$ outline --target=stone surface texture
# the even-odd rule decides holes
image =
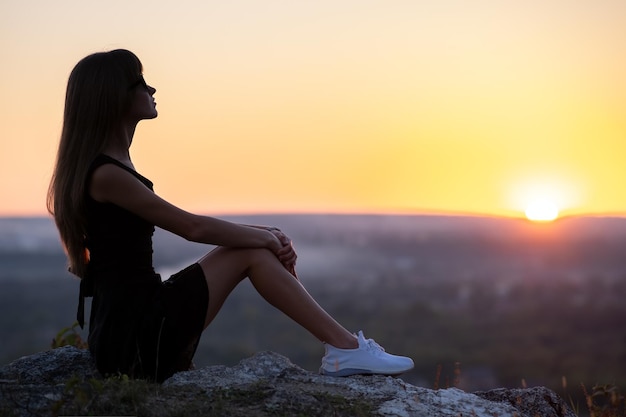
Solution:
[[[213,366],[175,374],[161,385],[149,384],[143,395],[131,394],[131,415],[145,416],[204,415],[261,416],[289,416],[293,415],[314,416],[390,416],[399,417],[422,416],[445,417],[473,416],[480,417],[576,417],[559,395],[543,387],[523,389],[498,389],[482,392],[470,393],[454,388],[434,390],[413,386],[398,378],[379,376],[357,376],[345,378],[326,377],[304,370],[290,362],[286,357],[267,351],[260,352],[232,367]],[[22,417],[78,414],[92,415],[102,409],[95,409],[97,404],[112,403],[109,415],[122,411],[128,416],[128,409],[115,409],[128,399],[121,394],[117,399],[105,398],[108,394],[101,387],[105,382],[94,367],[88,351],[66,346],[18,359],[0,369],[0,415]]]

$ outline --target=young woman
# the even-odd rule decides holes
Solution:
[[[81,278],[78,317],[81,327],[84,322],[84,297],[93,296],[89,325],[88,345],[98,369],[103,374],[123,373],[133,377],[162,381],[176,372],[189,369],[201,334],[218,313],[226,298],[238,283],[247,277],[266,300],[305,328],[326,346],[320,373],[328,375],[377,374],[396,375],[413,368],[412,359],[388,354],[372,340],[348,332],[316,303],[295,276],[296,254],[289,238],[277,228],[241,225],[187,212],[165,201],[153,192],[152,183],[136,171],[128,153],[138,121],[158,117],[153,96],[156,90],[144,82],[142,64],[134,54],[124,49],[88,55],[72,70],[67,87],[63,127],[54,171],[48,195],[48,208],[54,218],[69,259],[70,271]],[[155,225],[191,241],[217,245],[215,249],[198,261],[164,281],[154,271],[152,261],[152,237]]]

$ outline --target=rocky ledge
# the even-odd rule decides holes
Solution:
[[[468,393],[455,388],[434,390],[413,386],[397,378],[378,376],[357,376],[345,378],[326,377],[301,369],[283,356],[272,352],[261,352],[232,367],[214,366],[176,374],[161,385],[129,380],[123,377],[103,379],[94,368],[88,351],[67,346],[18,359],[0,369],[0,416],[114,415],[162,417],[169,416],[426,416],[525,417],[576,417],[558,395],[543,387],[524,389],[500,389],[482,392]]]

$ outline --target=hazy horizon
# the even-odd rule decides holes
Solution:
[[[551,223],[556,223],[562,220],[576,218],[626,218],[626,212],[615,211],[613,212],[584,212],[572,214],[564,214],[560,213],[556,219],[548,221],[534,221],[527,218],[524,213],[508,214],[495,214],[484,212],[474,212],[452,211],[437,210],[425,211],[369,211],[365,210],[361,211],[285,211],[276,210],[272,211],[241,211],[219,212],[198,212],[195,214],[220,218],[237,217],[257,217],[288,216],[381,216],[414,217],[451,217],[484,218],[521,220],[532,223],[549,225]],[[53,218],[48,212],[34,212],[32,213],[18,214],[14,213],[0,214],[0,219]]]
[[[284,229],[293,239],[298,256],[298,276],[323,307],[353,332],[361,329],[393,352],[412,356],[417,368],[402,377],[408,382],[430,388],[438,365],[442,366],[442,377],[451,376],[454,363],[461,362],[460,388],[471,391],[503,387],[519,387],[522,379],[530,386],[543,385],[559,391],[562,378],[586,384],[613,383],[625,388],[622,326],[625,322],[626,260],[622,253],[626,243],[626,219],[577,217],[542,225],[523,220],[489,217],[361,215],[315,215],[234,216],[227,219],[244,222],[269,222]],[[0,339],[0,364],[50,348],[50,340],[62,329],[74,323],[79,283],[69,272],[52,218],[0,218]],[[246,280],[232,293],[219,316],[204,333],[194,361],[198,367],[234,364],[260,350],[276,351],[308,370],[316,371],[323,348],[314,338],[267,304]],[[190,242],[157,228],[154,238],[154,265],[164,279],[205,254],[211,247]]]

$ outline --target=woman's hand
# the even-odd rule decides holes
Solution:
[[[292,240],[285,234],[281,230],[277,228],[271,227],[267,229],[278,238],[282,245],[282,248],[275,253],[279,260],[292,275],[297,279],[297,275],[295,270],[297,255],[293,246]]]

